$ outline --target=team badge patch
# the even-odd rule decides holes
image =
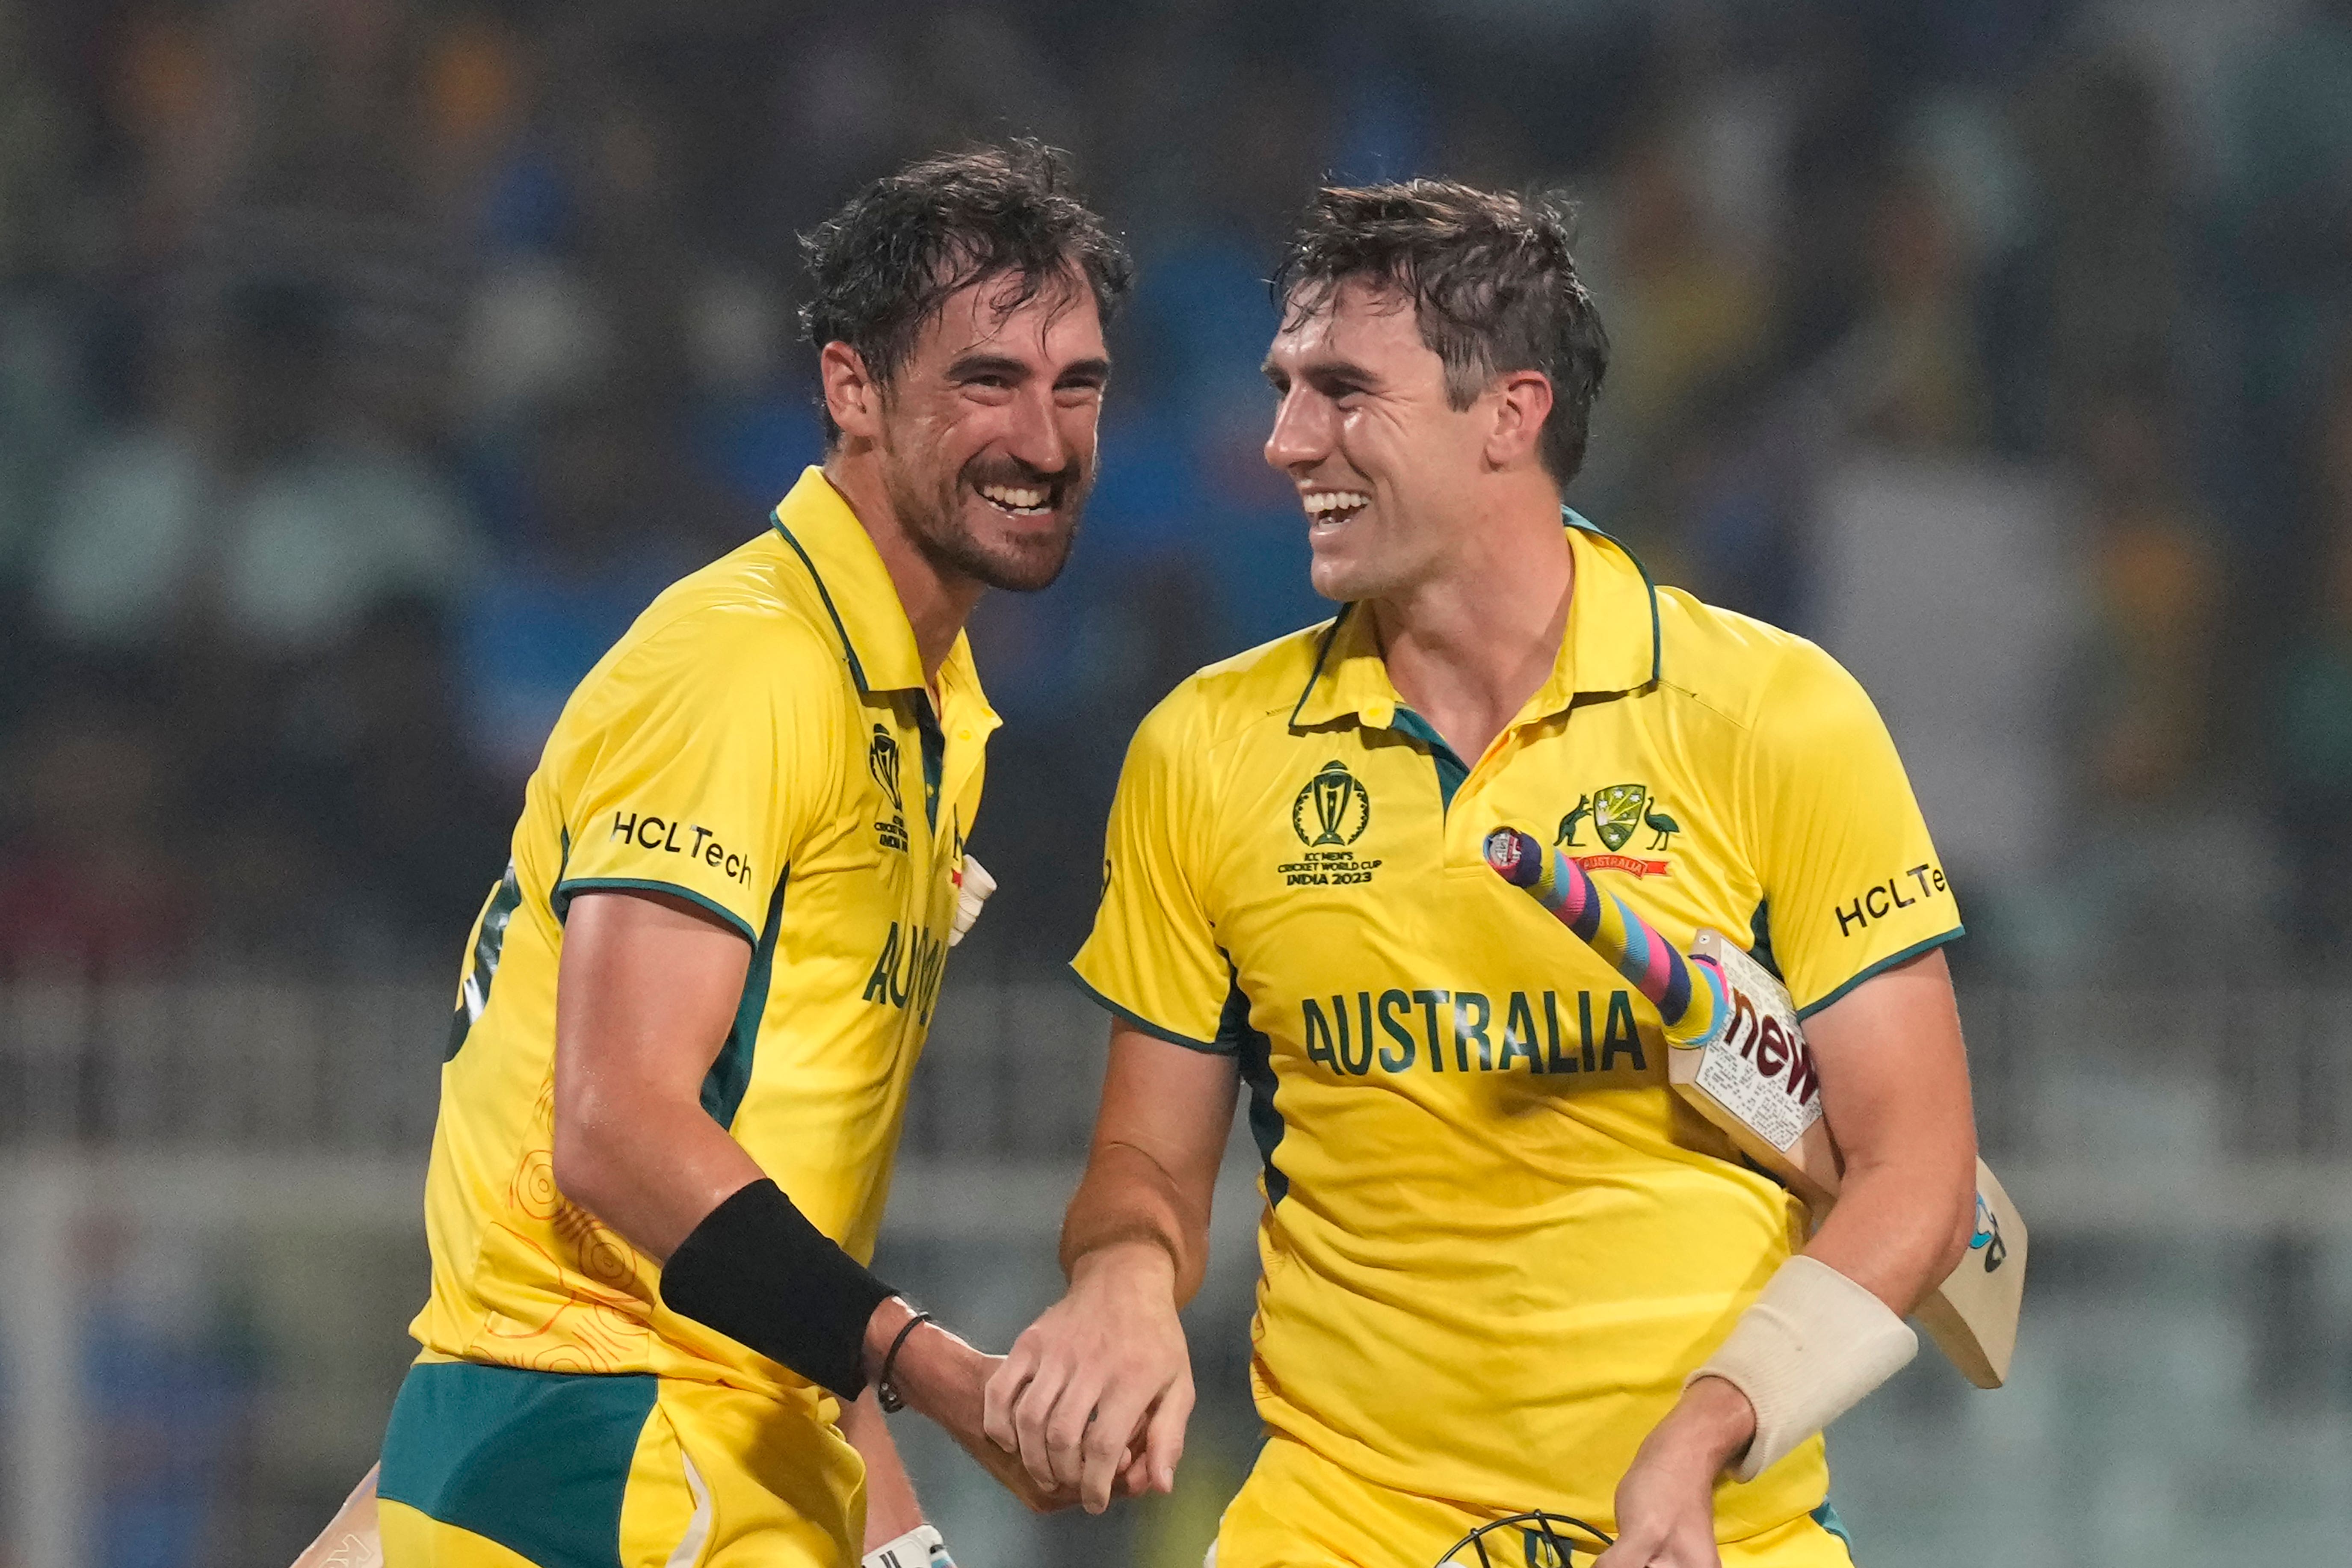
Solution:
[[[1682,829],[1678,821],[1664,812],[1645,784],[1632,783],[1610,785],[1589,795],[1580,795],[1574,806],[1560,818],[1553,843],[1569,851],[1589,870],[1608,869],[1625,870],[1638,877],[1667,875],[1671,868],[1669,861],[1621,854],[1638,831],[1649,834],[1642,847],[1655,852],[1666,850]],[[1600,853],[1577,853],[1589,842],[1579,837],[1588,823],[1600,840]]]
[[[1620,784],[1601,789],[1593,796],[1592,814],[1594,829],[1605,847],[1612,851],[1621,850],[1643,821],[1643,808],[1648,799],[1646,787],[1638,784]]]

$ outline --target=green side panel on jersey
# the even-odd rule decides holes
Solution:
[[[487,1006],[509,921],[521,899],[517,870],[510,859],[504,875],[489,895],[478,925],[472,962],[454,1013],[445,1049],[444,1062],[454,1058],[470,1033],[471,1026]]]
[[[699,1097],[703,1108],[722,1126],[730,1128],[748,1087],[759,1033],[770,993],[789,868],[775,886],[761,933],[755,942],[736,1016],[729,1036],[706,1075]]]
[[[657,1380],[653,1374],[561,1374],[462,1362],[412,1366],[396,1400],[385,1435],[378,1495],[496,1542],[542,1568],[620,1568],[620,1526],[624,1496],[638,1439],[656,1400]]]
[[[1271,1042],[1267,1037],[1249,1025],[1250,1004],[1234,973],[1217,1032],[1220,1047],[1237,1055],[1240,1076],[1250,1091],[1249,1125],[1262,1158],[1265,1194],[1270,1206],[1280,1202],[1289,1190],[1289,1177],[1276,1165],[1275,1155],[1286,1126],[1275,1102],[1277,1081],[1271,1065]]]

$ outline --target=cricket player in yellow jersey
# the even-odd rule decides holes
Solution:
[[[1279,403],[1266,452],[1302,496],[1318,591],[1346,605],[1336,619],[1201,670],[1150,715],[1131,745],[1108,828],[1107,889],[1076,975],[1114,1014],[1108,1076],[1089,1168],[1065,1222],[1068,1294],[1023,1335],[988,1388],[987,1429],[1034,1472],[1101,1507],[1117,1483],[1165,1482],[1193,1395],[1177,1310],[1202,1279],[1210,1199],[1238,1083],[1265,1164],[1253,1382],[1268,1440],[1221,1525],[1217,1568],[1428,1568],[1474,1529],[1538,1508],[1578,1519],[1554,1542],[1606,1568],[1819,1568],[1848,1563],[1818,1431],[1912,1353],[1904,1314],[1956,1264],[1972,1219],[1974,1137],[1964,1055],[1940,944],[1961,931],[1955,902],[1888,735],[1859,686],[1815,646],[1654,583],[1622,546],[1562,510],[1607,353],[1559,215],[1540,204],[1420,182],[1319,193],[1276,279],[1285,315],[1265,366]],[[1617,973],[1486,866],[1481,840],[1504,823],[1561,847],[1679,944],[1705,925],[1766,943],[1803,1010],[1847,1184],[1823,1228],[1671,1094],[1656,1012]],[[1539,1538],[1502,1530],[1493,1562],[1559,1562]]]
[[[961,630],[983,588],[1042,589],[1064,563],[1091,475],[1107,360],[1100,324],[1131,279],[1125,252],[1068,190],[1059,155],[1026,144],[925,161],[866,189],[807,241],[829,445],[754,540],[663,594],[573,693],[528,787],[510,865],[473,930],[450,1037],[426,1194],[433,1290],[414,1329],[424,1348],[391,1414],[376,1493],[389,1565],[830,1568],[922,1568],[939,1555],[878,1414],[902,1400],[943,1426],[1038,1506],[1053,1501],[978,1432],[987,1357],[925,1320],[869,1271],[908,1084],[939,990],[993,717]]]

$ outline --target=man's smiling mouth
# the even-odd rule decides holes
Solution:
[[[1350,519],[1369,506],[1370,498],[1364,492],[1335,489],[1303,492],[1302,501],[1312,529],[1338,525]]]
[[[1024,486],[997,483],[984,483],[975,487],[979,495],[1002,510],[1015,517],[1033,517],[1044,515],[1052,510],[1058,489],[1055,485]]]

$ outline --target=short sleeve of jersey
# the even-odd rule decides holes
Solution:
[[[1771,953],[1802,1016],[1821,1009],[1882,970],[1962,933],[1956,900],[1891,737],[1866,693],[1848,672],[1811,643],[1799,643],[1784,656],[1763,697],[1751,738],[1751,833],[1766,900]]]
[[[1098,1002],[1146,1032],[1192,1048],[1223,1052],[1234,1047],[1221,1037],[1221,1021],[1231,989],[1231,969],[1217,944],[1202,892],[1201,851],[1206,838],[1208,761],[1192,742],[1189,685],[1162,702],[1139,729],[1124,763],[1107,832],[1104,890],[1093,931],[1072,964],[1078,979]]]
[[[562,816],[569,842],[552,904],[560,917],[581,891],[638,889],[669,892],[700,905],[756,942],[780,875],[835,772],[824,757],[825,670],[788,635],[760,636],[706,617],[688,617],[632,649],[573,700],[588,702]]]

